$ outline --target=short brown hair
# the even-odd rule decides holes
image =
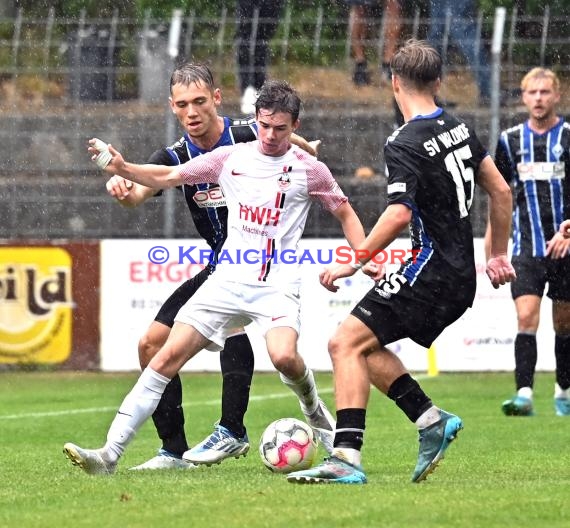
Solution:
[[[170,81],[170,93],[172,93],[172,87],[176,84],[181,84],[188,86],[193,83],[197,83],[201,82],[212,91],[215,89],[213,75],[208,66],[202,63],[193,63],[187,62],[178,66],[172,73]]]
[[[292,117],[293,123],[298,119],[302,103],[301,99],[295,89],[290,86],[286,81],[276,80],[267,80],[262,86],[259,91],[255,106],[257,115],[260,109],[272,111],[272,113],[280,112],[289,113]]]
[[[392,73],[402,78],[405,82],[407,81],[415,87],[419,89],[424,89],[441,78],[442,70],[442,63],[441,58],[437,50],[426,41],[414,39],[410,39],[403,44],[393,56],[390,62],[390,66]]]

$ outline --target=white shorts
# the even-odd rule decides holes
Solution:
[[[215,272],[179,311],[175,319],[177,322],[191,325],[213,343],[205,349],[216,352],[223,348],[226,339],[236,327],[242,327],[252,322],[256,324],[264,336],[268,330],[278,327],[292,327],[299,335],[300,327],[300,297],[297,289],[284,291],[271,285],[249,285],[226,280],[216,280]]]

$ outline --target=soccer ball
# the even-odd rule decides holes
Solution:
[[[259,446],[259,451],[262,461],[269,470],[279,473],[287,473],[299,470],[308,469],[314,462],[317,454],[318,442],[310,426],[296,418],[283,418],[273,422],[267,427],[262,435]]]

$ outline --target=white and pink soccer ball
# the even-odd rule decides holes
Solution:
[[[286,473],[310,468],[316,459],[318,448],[318,441],[309,425],[295,418],[282,418],[273,422],[267,427],[262,435],[259,446],[259,452],[262,460],[266,467],[273,472]]]

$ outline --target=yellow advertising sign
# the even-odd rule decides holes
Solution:
[[[72,260],[70,254],[62,248],[52,247],[0,247],[0,363],[57,363],[65,361],[70,355],[72,347],[72,313],[71,282]]]

